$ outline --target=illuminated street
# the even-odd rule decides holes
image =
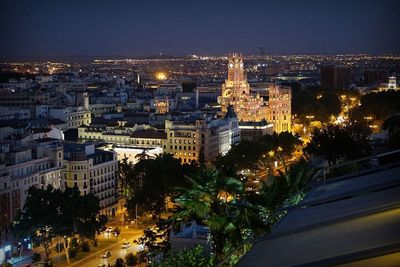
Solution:
[[[400,0],[366,0],[304,1],[276,0],[164,1],[0,0],[0,52],[0,267],[112,267],[155,266],[161,267],[306,266],[371,266],[396,267],[400,249],[400,47],[399,20]]]

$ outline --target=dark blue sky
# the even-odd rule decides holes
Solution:
[[[258,54],[260,46],[265,46],[265,54],[336,53],[400,53],[400,0],[394,0],[326,0],[290,0],[263,1],[243,0],[239,1],[205,0],[158,1],[154,0],[111,0],[107,1],[63,0],[42,1],[38,0],[0,0],[0,57],[34,57],[75,56],[79,55],[92,56],[107,56],[118,55],[125,56],[158,54],[159,53],[179,55],[192,54],[224,54],[234,50],[248,54]]]

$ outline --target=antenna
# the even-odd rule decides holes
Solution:
[[[264,46],[260,46],[262,47],[259,47],[261,57],[262,56],[266,55],[265,54]]]

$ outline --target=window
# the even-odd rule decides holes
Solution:
[[[77,174],[74,174],[74,180],[77,180]]]

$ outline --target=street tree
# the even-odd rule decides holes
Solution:
[[[124,267],[126,266],[124,260],[121,258],[117,258],[115,263],[114,266],[115,267]]]
[[[210,228],[211,243],[218,262],[222,261],[224,254],[228,250],[246,241],[249,232],[253,235],[257,235],[264,232],[267,228],[258,215],[258,211],[255,206],[246,200],[246,194],[243,184],[240,180],[222,175],[215,169],[204,169],[202,173],[191,178],[187,177],[191,185],[188,189],[182,189],[182,195],[175,200],[181,209],[174,215],[175,221],[187,221],[196,220]]]
[[[189,172],[194,171],[197,167],[194,165],[181,165],[180,161],[171,154],[164,154],[166,153],[158,155],[154,158],[140,160],[137,164],[133,166],[127,178],[128,191],[132,193],[127,198],[127,207],[131,217],[135,217],[136,205],[139,205],[140,210],[150,212],[153,214],[159,214],[165,210],[165,202],[166,198],[174,194],[174,188],[177,186],[182,186],[185,182],[183,176]]]
[[[17,220],[13,231],[15,235],[20,236],[28,234],[34,239],[39,241],[45,249],[46,259],[50,254],[50,250],[51,240],[56,236],[63,237],[64,246],[67,260],[69,263],[69,242],[79,235],[84,238],[94,239],[96,234],[106,224],[106,218],[99,216],[99,200],[92,194],[81,195],[77,188],[67,188],[63,191],[59,189],[54,189],[51,185],[45,189],[40,189],[33,187],[29,188],[27,198],[22,212]]]
[[[388,145],[389,149],[399,149],[400,147],[400,113],[398,113],[391,116],[383,122],[382,128],[388,132],[388,136],[389,140],[388,141]]]
[[[130,267],[134,266],[139,263],[138,257],[134,255],[131,253],[130,253],[125,256],[125,261],[126,265]]]
[[[321,129],[315,129],[311,136],[311,140],[303,150],[305,152],[309,155],[322,157],[326,159],[329,165],[334,165],[340,160],[346,160],[358,158],[369,154],[371,150],[368,140],[369,130],[359,125],[347,126],[329,125]]]
[[[199,245],[192,248],[188,248],[178,251],[171,251],[166,255],[164,257],[162,261],[152,264],[152,266],[159,267],[168,267],[172,266],[181,267],[209,267],[213,266],[213,258],[209,256],[206,256],[206,252],[205,252],[203,247]]]

